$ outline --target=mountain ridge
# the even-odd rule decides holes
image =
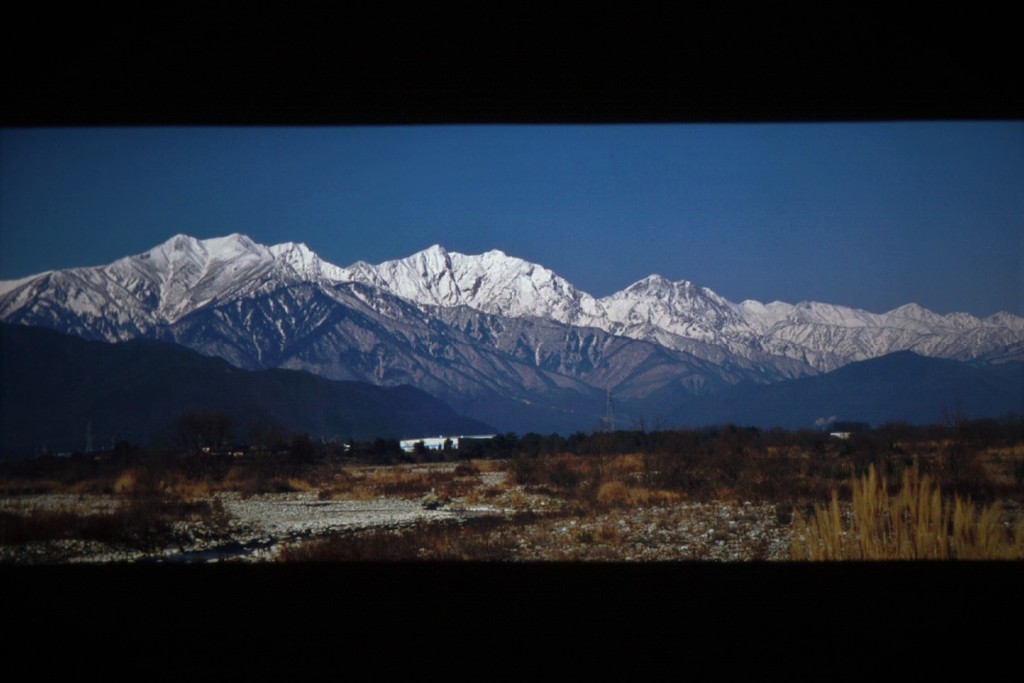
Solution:
[[[836,323],[838,319],[849,325],[882,327],[914,320],[960,329],[982,326],[1024,330],[1024,318],[1003,311],[981,318],[962,311],[939,315],[911,301],[881,314],[851,307],[806,300],[794,303],[777,301],[765,302],[749,299],[734,304],[708,288],[684,279],[674,281],[653,273],[610,295],[596,299],[547,268],[495,249],[476,255],[466,255],[435,244],[409,256],[372,265],[362,260],[344,268],[323,260],[304,243],[291,241],[269,246],[256,243],[247,236],[236,232],[224,237],[200,239],[180,233],[145,252],[120,258],[110,264],[47,271],[11,280],[0,280],[0,297],[37,279],[59,273],[83,273],[100,270],[110,274],[148,259],[169,265],[179,281],[191,288],[208,288],[217,264],[231,265],[233,275],[253,257],[265,257],[254,265],[276,270],[275,275],[309,280],[362,281],[375,286],[386,285],[392,293],[420,303],[440,305],[463,305],[511,316],[538,315],[537,311],[524,306],[514,310],[495,302],[493,294],[485,298],[479,295],[485,278],[507,281],[509,274],[543,284],[551,283],[555,292],[602,306],[642,289],[657,293],[671,287],[699,304],[713,304],[746,313],[748,318],[764,318],[763,310],[775,310],[767,319],[777,322],[781,317],[796,316],[802,321]],[[419,265],[419,275],[429,284],[417,289],[407,276],[413,263]],[[588,302],[586,315],[595,316],[596,312]],[[440,295],[431,283],[443,283]],[[184,253],[185,263],[178,257],[174,253]],[[190,269],[200,277],[190,277]],[[497,269],[498,277],[489,275]],[[258,269],[250,276],[262,274]]]
[[[965,359],[1024,340],[1024,319],[1002,311],[982,319],[966,313],[936,314],[912,302],[883,313],[873,313],[860,309],[812,301],[763,303],[753,300],[733,304],[710,289],[685,280],[672,281],[654,273],[619,291],[599,299],[581,290],[548,269],[494,249],[477,256],[469,256],[434,245],[407,258],[383,262],[376,267],[362,263],[358,269],[345,269],[345,276],[377,286],[422,305],[465,305],[487,312],[515,317],[536,316],[578,326],[596,327],[612,333],[684,350],[672,337],[712,343],[744,356],[752,349],[809,363],[819,371],[833,369],[847,362],[883,355],[898,350],[917,350],[927,355],[955,355]],[[929,338],[939,332],[950,336],[973,330],[993,330],[994,342],[972,339],[955,349]],[[839,346],[814,333],[822,325],[846,330]],[[409,276],[413,262],[419,266],[419,280]],[[440,296],[430,284],[445,283]],[[875,341],[866,340],[864,330],[871,330]],[[489,268],[499,273],[491,277]]]
[[[875,426],[885,422],[940,423],[959,416],[996,418],[1009,414],[1024,415],[1024,363],[1017,361],[996,365],[979,365],[948,359],[928,357],[906,350],[850,364],[828,373],[766,385],[735,385],[701,402],[686,399],[679,408],[689,424],[718,424],[727,422],[769,428],[774,426],[811,429],[833,420],[862,422]]]
[[[1003,312],[981,320],[967,314],[939,315],[911,303],[881,314],[816,302],[730,302],[709,288],[652,274],[607,297],[596,299],[543,266],[494,250],[473,256],[450,251],[437,244],[408,257],[372,265],[362,261],[344,268],[328,263],[302,243],[288,242],[267,247],[239,233],[205,240],[179,234],[141,254],[123,257],[108,265],[52,271],[0,284],[0,322],[47,327],[86,338],[116,342],[145,337],[171,341],[250,369],[287,367],[307,370],[334,379],[360,380],[386,386],[407,383],[428,391],[463,412],[508,430],[586,428],[601,421],[608,392],[616,395],[623,415],[653,395],[700,395],[746,381],[765,384],[827,372],[854,362],[905,350],[949,359],[1006,362],[1024,358],[1024,319]]]

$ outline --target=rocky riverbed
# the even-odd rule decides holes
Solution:
[[[703,503],[679,502],[615,507],[598,511],[580,511],[562,498],[507,484],[505,472],[483,472],[476,475],[474,486],[457,497],[440,494],[356,496],[314,490],[248,495],[230,491],[215,493],[201,500],[205,513],[177,521],[161,543],[124,543],[64,538],[0,544],[0,562],[22,564],[137,562],[191,563],[198,562],[268,562],[277,560],[284,549],[312,540],[377,531],[399,531],[423,524],[458,525],[477,518],[518,519],[515,523],[487,525],[482,542],[505,548],[503,559],[510,561],[752,561],[789,559],[790,533],[787,517],[770,504],[739,501]],[[0,500],[0,512],[26,516],[36,511],[65,511],[80,516],[109,514],[127,503],[121,496],[89,494],[14,495]],[[530,513],[527,524],[522,521],[524,511]]]

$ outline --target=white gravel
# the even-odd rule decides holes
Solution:
[[[338,532],[377,528],[395,529],[415,523],[462,519],[530,510],[539,515],[531,525],[504,525],[490,532],[503,539],[502,547],[515,547],[511,561],[677,561],[681,560],[740,561],[789,559],[790,529],[779,522],[774,505],[750,503],[679,503],[610,510],[578,517],[565,515],[564,501],[512,487],[498,496],[468,505],[462,498],[426,505],[429,498],[380,497],[369,499],[320,499],[316,491],[241,496],[236,493],[219,493],[209,500],[225,512],[226,527],[213,528],[201,523],[181,523],[178,544],[149,552],[86,541],[56,541],[0,546],[0,563],[136,562],[141,560],[169,562],[272,561],[290,544]],[[114,510],[123,499],[99,495],[33,495],[0,499],[0,510],[24,513],[32,509],[68,509],[82,515]],[[483,487],[496,483],[498,473],[480,473]]]

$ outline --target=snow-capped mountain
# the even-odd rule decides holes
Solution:
[[[289,243],[268,247],[257,244],[244,235],[234,234],[227,237],[201,240],[184,235],[178,235],[144,253],[122,258],[107,266],[75,268],[62,271],[52,271],[28,278],[0,283],[0,320],[53,327],[85,337],[119,341],[152,334],[160,326],[173,323],[196,309],[235,298],[273,290],[282,285],[329,279],[340,270],[323,262],[304,245]]]
[[[477,310],[512,317],[537,317],[571,325],[595,327],[613,334],[651,342],[711,360],[721,350],[799,377],[802,363],[824,372],[852,362],[910,349],[923,355],[967,360],[980,357],[1024,340],[1024,319],[1002,312],[981,320],[964,312],[941,316],[912,303],[882,314],[817,302],[788,303],[747,301],[735,304],[708,289],[684,280],[673,282],[659,275],[650,275],[619,292],[599,299],[583,292],[548,269],[494,250],[473,257],[449,251],[437,245],[409,257],[373,266],[362,262],[341,271],[341,278],[364,282],[421,305],[448,307],[464,305]]]
[[[364,282],[420,304],[448,307],[464,305],[484,312],[513,317],[530,316],[554,320],[561,323],[588,325],[604,315],[596,299],[544,267],[494,250],[475,256],[449,252],[438,244],[406,258],[389,261],[374,266],[361,262],[340,272],[340,279]]]
[[[962,312],[940,316],[916,304],[908,304],[880,315],[858,309],[815,302],[804,302],[794,305],[775,302],[766,306],[758,302],[746,301],[739,305],[748,313],[747,320],[760,337],[761,348],[770,353],[784,355],[807,362],[820,370],[831,370],[852,362],[878,357],[899,351],[909,350],[925,356],[963,360],[982,358],[1024,340],[1024,318],[1002,313],[981,319]]]
[[[458,254],[436,245],[404,259],[340,267],[326,262],[302,244],[259,245],[242,234],[202,240],[180,234],[142,254],[125,257],[105,266],[54,271],[0,284],[0,322],[47,327],[82,337],[114,342],[137,338],[167,339],[250,369],[280,367],[309,370],[333,379],[358,379],[383,385],[412,384],[448,401],[457,410],[508,429],[573,429],[591,426],[605,410],[608,390],[620,401],[670,401],[745,381],[762,384],[809,375],[905,349],[935,357],[996,361],[1018,360],[1024,348],[1024,319],[1004,313],[981,319],[962,313],[941,316],[913,304],[880,314],[822,303],[731,302],[705,287],[652,275],[607,298],[596,299],[544,267],[494,250],[478,255]]]

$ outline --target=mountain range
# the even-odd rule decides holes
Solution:
[[[146,252],[102,266],[53,271],[0,283],[0,322],[40,326],[88,339],[112,342],[146,339],[172,342],[249,370],[279,368],[303,370],[331,379],[363,381],[382,386],[412,385],[445,401],[458,412],[510,431],[564,432],[590,428],[613,416],[624,427],[642,418],[670,425],[683,422],[683,406],[731,387],[751,387],[817,376],[854,363],[903,351],[980,366],[1012,363],[1024,359],[1024,318],[1002,312],[982,319],[963,313],[939,315],[912,303],[882,314],[818,302],[730,302],[706,287],[651,275],[610,296],[595,298],[542,266],[493,250],[476,256],[450,252],[437,245],[405,258],[372,265],[361,261],[345,268],[328,263],[302,244],[259,245],[242,234],[203,240],[180,234]]]

